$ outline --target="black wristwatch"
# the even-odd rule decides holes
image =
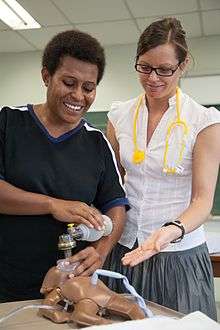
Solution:
[[[176,243],[180,242],[183,238],[185,234],[185,229],[182,223],[178,220],[173,220],[175,221],[166,222],[165,225],[164,223],[162,227],[167,227],[165,226],[173,225],[181,229],[182,233],[181,232],[181,236],[176,239],[170,242],[172,243]]]

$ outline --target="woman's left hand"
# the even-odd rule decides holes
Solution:
[[[96,269],[101,268],[102,268],[104,261],[104,259],[93,246],[89,246],[76,254],[75,255],[68,258],[67,261],[71,264],[75,263],[79,263],[79,266],[73,271],[74,276],[89,276],[93,274]]]
[[[134,250],[128,253],[126,253],[122,260],[123,265],[134,266],[148,259],[154,255],[158,253],[165,248],[166,248],[171,241],[177,238],[181,235],[181,233],[180,229],[175,226],[170,225],[172,226],[162,227],[153,232],[149,238],[140,246]]]

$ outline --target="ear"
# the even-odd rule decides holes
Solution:
[[[189,65],[190,61],[189,55],[187,55],[184,61],[180,64],[180,68],[182,72],[181,75],[183,75],[187,69],[188,65]]]
[[[50,78],[50,75],[46,67],[43,67],[41,71],[42,80],[43,80],[46,87],[48,87]]]

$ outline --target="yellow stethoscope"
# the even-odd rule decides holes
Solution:
[[[176,120],[172,121],[168,127],[166,136],[164,156],[163,163],[163,172],[170,174],[174,174],[177,172],[182,160],[186,144],[185,143],[185,139],[189,131],[189,128],[187,124],[184,120],[180,118],[180,91],[178,87],[176,89]],[[143,162],[145,158],[145,151],[138,148],[137,139],[137,122],[139,114],[141,104],[143,99],[143,95],[140,95],[137,104],[135,111],[134,117],[133,128],[133,142],[134,148],[132,162],[135,164],[139,164]],[[177,126],[182,128],[182,133],[183,133],[181,142],[179,147],[177,159],[174,164],[170,165],[169,159],[170,138],[173,131]]]

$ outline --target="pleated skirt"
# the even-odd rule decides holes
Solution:
[[[122,266],[121,259],[126,253],[132,250],[119,244],[117,244],[108,257],[103,268],[118,272],[126,276],[131,284],[132,284],[140,295],[146,299],[183,313],[186,314],[196,311],[200,311],[216,321],[217,317],[214,294],[213,271],[206,243],[188,250],[171,252],[162,252],[141,263],[134,267]],[[111,278],[103,278],[103,281],[107,284],[109,288],[117,292],[122,293],[126,292],[122,281]],[[136,242],[133,248],[138,247]]]

